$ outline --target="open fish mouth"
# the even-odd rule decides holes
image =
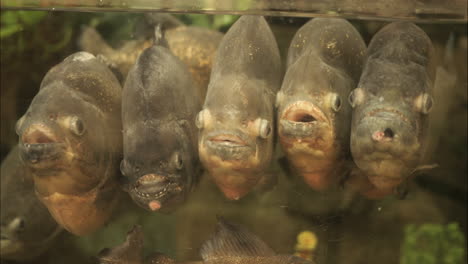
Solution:
[[[314,127],[321,125],[321,126],[329,124],[329,120],[321,110],[316,106],[312,103],[305,101],[298,101],[293,103],[286,107],[286,108],[281,115],[280,120],[280,133],[284,135],[299,137],[308,136],[312,135],[315,131]]]
[[[138,179],[134,185],[132,189],[133,193],[140,198],[145,200],[150,199],[150,200],[159,199],[170,193],[174,193],[179,192],[182,190],[179,185],[179,184],[174,182],[169,179],[169,177],[157,174],[146,174]]]

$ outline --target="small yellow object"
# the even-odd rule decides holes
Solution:
[[[316,234],[310,231],[303,231],[297,235],[297,243],[295,247],[296,252],[297,251],[312,251],[316,248],[318,240]]]

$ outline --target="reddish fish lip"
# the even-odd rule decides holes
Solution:
[[[328,118],[325,115],[319,108],[312,103],[307,101],[298,101],[293,103],[286,107],[281,116],[281,120],[288,121],[294,123],[300,123],[305,125],[309,124],[313,124],[315,122],[329,122]]]

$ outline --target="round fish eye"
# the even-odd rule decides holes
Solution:
[[[120,163],[120,168],[121,174],[125,176],[125,160],[122,160]]]
[[[203,111],[205,110],[200,111],[196,116],[195,123],[195,124],[198,129],[202,129],[204,124],[204,120],[203,116],[204,112]]]
[[[259,129],[259,136],[263,138],[267,138],[270,134],[271,132],[271,128],[268,121],[264,119],[263,118],[260,122]]]
[[[331,109],[332,107],[333,111],[338,112],[340,110],[342,103],[339,95],[337,94],[333,94],[331,97]]]
[[[348,101],[353,108],[361,103],[364,99],[364,92],[362,88],[357,88],[352,91],[351,92],[348,97]]]
[[[16,122],[15,127],[15,131],[18,136],[20,136],[20,129],[24,120],[25,117],[23,116]]]
[[[427,94],[426,93],[423,97],[422,109],[422,113],[427,114],[431,111],[433,104],[433,100],[431,96]]]
[[[179,170],[183,168],[183,161],[181,155],[178,153],[177,152],[174,156],[174,161],[173,161],[176,168],[177,169]]]
[[[72,118],[70,122],[70,128],[73,133],[78,136],[84,135],[85,129],[83,122],[76,116]]]

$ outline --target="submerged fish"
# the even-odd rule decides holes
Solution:
[[[201,97],[204,98],[208,84],[215,52],[222,38],[223,34],[216,31],[204,28],[192,26],[186,26],[171,16],[164,16],[160,13],[153,17],[152,21],[147,23],[151,25],[162,24],[165,31],[165,38],[172,53],[184,62],[187,66],[198,88]],[[153,40],[147,39],[134,40],[126,42],[123,46],[118,49],[109,46],[96,30],[91,27],[85,28],[80,38],[79,45],[82,50],[87,51],[96,55],[101,54],[108,59],[110,64],[114,65],[123,76],[126,77],[130,68],[134,65],[137,58],[143,50],[153,45]],[[155,32],[152,29],[151,33]]]
[[[112,249],[104,249],[99,255],[100,264],[119,264],[123,263],[140,264],[205,264],[313,264],[315,262],[290,255],[278,255],[258,237],[243,227],[226,221],[219,218],[216,230],[210,239],[203,244],[200,251],[203,261],[177,262],[161,254],[154,254],[144,260],[142,256],[143,242],[143,233],[140,226],[134,227],[127,235],[126,241],[122,244]]]
[[[121,164],[121,170],[127,181],[125,188],[136,203],[143,208],[153,211],[167,207],[184,199],[198,176],[200,166],[198,158],[197,129],[194,122],[195,116],[201,108],[201,98],[198,97],[195,86],[186,66],[165,45],[163,36],[157,36],[154,45],[141,53],[135,65],[130,71],[124,86],[122,106],[123,136],[124,159]]]
[[[197,116],[196,124],[200,128],[199,141],[199,147],[200,157],[205,167],[217,185],[228,199],[239,199],[248,193],[254,188],[270,180],[265,172],[271,162],[274,148],[273,135],[273,119],[274,97],[279,88],[282,75],[280,58],[276,41],[265,19],[260,16],[242,16],[228,31],[221,42],[217,52],[203,109]]]
[[[346,159],[350,157],[349,146],[349,134],[352,108],[344,102],[352,89],[356,87],[363,65],[365,57],[365,44],[362,38],[355,28],[344,19],[332,18],[315,18],[300,28],[294,37],[289,47],[286,72],[281,89],[277,96],[278,118],[278,133],[280,142],[292,167],[301,175],[309,186],[317,190],[322,190],[337,182],[343,171]]]
[[[412,23],[406,22],[395,22],[384,27],[373,37],[367,51],[368,58],[363,71],[358,87],[349,94],[349,101],[353,108],[353,112],[350,145],[353,158],[361,173],[366,176],[372,185],[362,192],[369,197],[378,197],[386,195],[418,169],[427,131],[427,117],[433,105],[433,100],[431,95],[435,72],[433,60],[433,48],[430,38],[418,27]]]
[[[58,223],[73,234],[84,235],[94,231],[106,223],[118,201],[117,177],[122,151],[121,116],[121,87],[118,81],[106,66],[89,53],[79,52],[71,55],[48,72],[42,81],[40,89],[23,117],[18,120],[16,130],[20,140],[19,147],[22,160],[32,170],[36,193]]]
[[[26,168],[20,159],[18,147],[15,147],[4,160],[1,165],[1,185],[0,236],[0,258],[12,260],[25,260],[32,259],[42,254],[52,243],[57,236],[63,230],[50,215],[47,209],[37,198],[34,189],[33,177],[27,166]]]

